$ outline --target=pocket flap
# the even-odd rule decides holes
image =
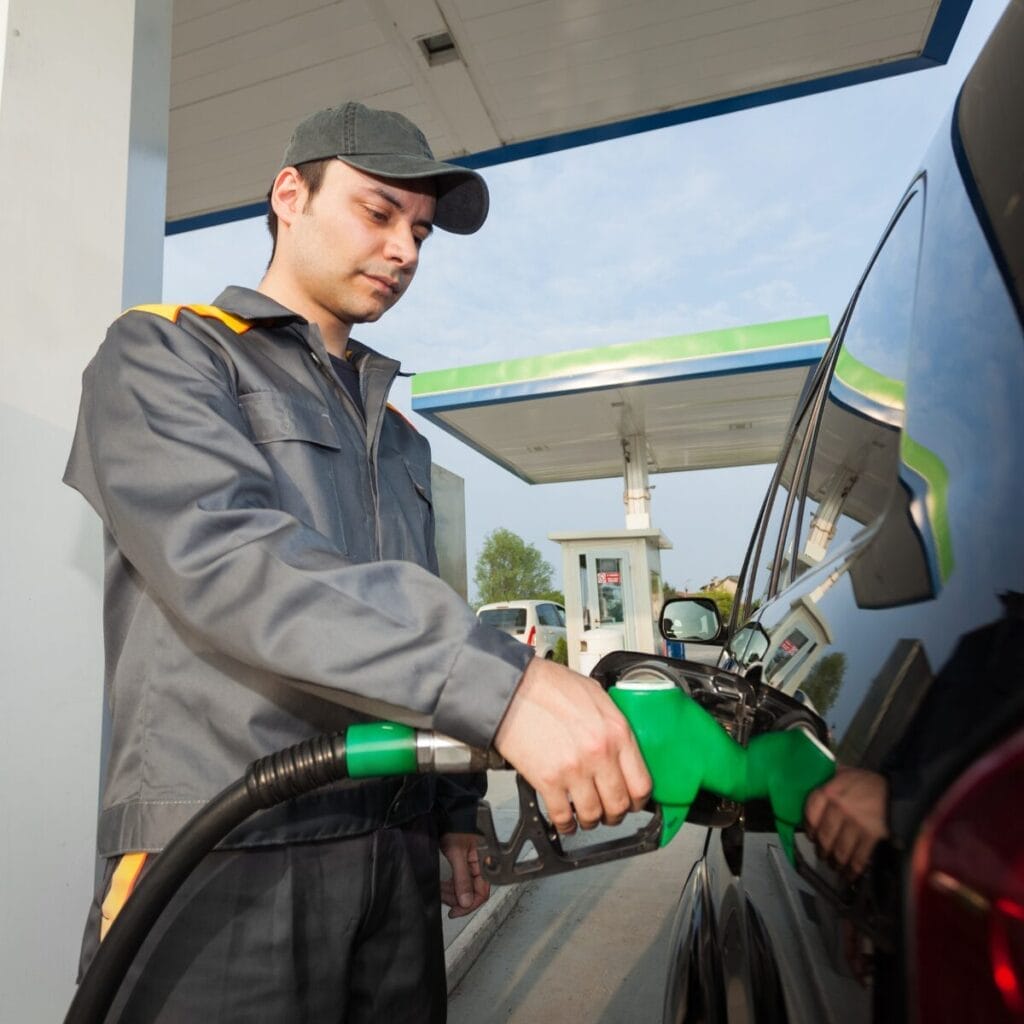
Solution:
[[[250,425],[255,443],[260,444],[279,441],[303,441],[338,450],[340,445],[336,429],[325,406],[312,398],[308,399],[275,391],[260,391],[239,396],[239,404]]]
[[[430,479],[428,474],[425,479],[420,471],[415,470],[408,460],[403,456],[402,461],[417,493],[429,504],[432,505],[432,499]]]

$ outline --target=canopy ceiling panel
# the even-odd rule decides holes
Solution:
[[[477,167],[935,65],[947,60],[970,0],[634,0],[175,0],[174,10],[167,218],[172,232],[259,213],[293,125],[307,113],[349,97],[406,114],[424,130],[436,155]]]

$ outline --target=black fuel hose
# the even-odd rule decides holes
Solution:
[[[99,1024],[103,1021],[140,946],[173,895],[207,853],[255,811],[270,807],[348,776],[345,737],[341,734],[319,736],[250,763],[243,777],[216,796],[192,818],[153,861],[107,933],[77,990],[63,1024]]]

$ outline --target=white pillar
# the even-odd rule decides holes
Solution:
[[[622,439],[622,445],[624,464],[624,502],[626,509],[625,521],[627,529],[649,529],[651,525],[649,480],[647,460],[647,445],[646,436],[641,433]]]
[[[0,307],[3,311],[0,359],[0,461],[3,561],[0,606],[3,694],[0,772],[4,787],[2,858],[0,862],[3,920],[0,936],[0,1005],[5,1021],[61,1020],[73,993],[78,947],[93,884],[103,659],[101,637],[101,535],[95,518],[82,499],[60,483],[77,410],[81,372],[102,339],[106,326],[126,304],[160,300],[169,100],[171,0],[51,0],[0,0]]]

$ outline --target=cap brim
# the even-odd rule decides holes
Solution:
[[[434,226],[453,233],[468,234],[476,232],[485,222],[489,207],[489,193],[484,179],[474,171],[448,163],[433,161],[417,156],[402,154],[360,154],[356,156],[340,155],[339,159],[356,168],[378,176],[401,180],[431,178],[436,181],[436,206],[434,220]]]

